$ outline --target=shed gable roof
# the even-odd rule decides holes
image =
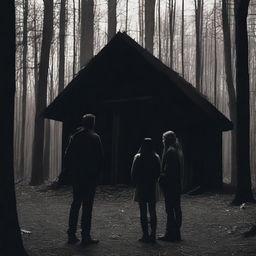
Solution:
[[[125,33],[118,32],[108,44],[94,57],[88,63],[67,86],[44,111],[44,117],[61,121],[65,121],[66,118],[78,109],[83,109],[85,104],[91,104],[114,98],[114,99],[134,97],[145,97],[154,95],[162,85],[161,83],[162,79],[166,81],[180,93],[199,108],[206,115],[217,122],[221,130],[228,130],[232,129],[232,122],[228,119],[219,111],[200,93],[188,82],[177,73],[168,67],[137,43]],[[149,80],[160,81],[157,86],[147,86]]]

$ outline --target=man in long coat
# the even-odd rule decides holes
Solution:
[[[95,120],[95,116],[91,114],[88,114],[82,117],[82,128],[77,131],[71,138],[67,152],[69,161],[68,165],[72,172],[73,202],[72,202],[69,216],[68,243],[73,244],[77,243],[79,240],[76,236],[78,218],[81,205],[82,205],[82,216],[81,221],[82,237],[81,246],[100,242],[97,240],[93,240],[90,235],[91,227],[92,210],[96,188],[98,181],[100,172],[102,168],[103,156],[103,151],[101,141],[99,135],[94,132]]]

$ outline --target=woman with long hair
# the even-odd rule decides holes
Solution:
[[[181,237],[180,230],[182,223],[181,198],[181,192],[182,188],[181,183],[181,174],[184,163],[183,162],[183,155],[181,152],[181,146],[179,149],[178,141],[176,135],[173,131],[168,131],[163,134],[163,145],[164,147],[162,157],[161,169],[161,173],[159,181],[161,187],[164,194],[166,212],[167,216],[166,231],[165,235],[159,238],[159,240],[171,242],[177,242],[181,241]]]
[[[160,174],[160,159],[158,155],[154,150],[152,140],[151,138],[145,138],[142,143],[141,147],[139,151],[135,156],[133,161],[132,168],[131,172],[132,180],[136,187],[134,198],[134,201],[138,202],[140,211],[140,218],[143,235],[141,239],[139,239],[140,242],[149,243],[154,243],[156,240],[156,230],[157,224],[156,207],[156,203],[159,198],[158,191],[158,186],[157,182]],[[151,232],[149,236],[148,227],[148,222],[147,213],[149,210],[150,218]]]

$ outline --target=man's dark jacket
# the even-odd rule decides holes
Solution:
[[[99,135],[92,131],[85,129],[75,133],[71,138],[66,154],[67,163],[67,167],[71,173],[72,181],[73,184],[78,184],[97,183],[99,178],[100,171],[102,170],[103,160],[103,150],[101,141]]]

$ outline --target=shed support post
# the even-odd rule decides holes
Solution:
[[[116,184],[118,181],[118,165],[119,147],[119,143],[120,125],[120,112],[118,111],[114,111],[113,114],[112,134],[112,157],[111,172],[112,176],[111,178],[112,184]]]

